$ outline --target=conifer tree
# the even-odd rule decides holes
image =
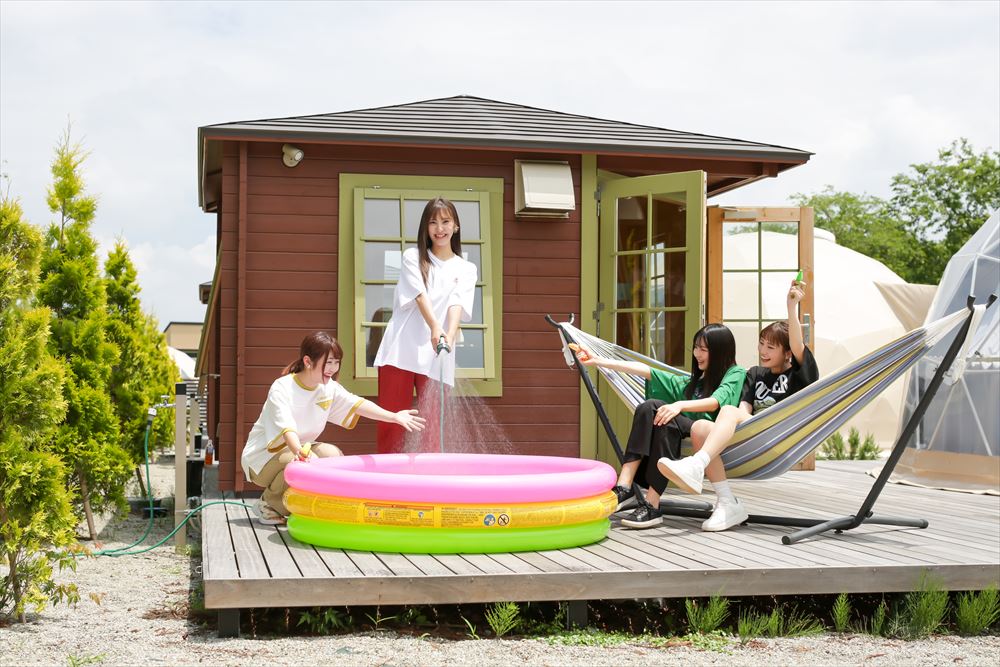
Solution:
[[[93,512],[125,506],[125,487],[131,472],[130,457],[121,447],[118,420],[110,399],[111,371],[119,356],[117,348],[106,336],[107,319],[105,285],[98,271],[97,245],[89,230],[96,211],[96,197],[85,195],[80,167],[86,156],[79,144],[72,144],[68,128],[56,149],[52,167],[53,180],[47,199],[50,210],[59,217],[47,230],[41,262],[41,284],[38,291],[38,301],[52,310],[50,350],[62,360],[66,371],[66,392],[68,412],[53,441],[53,452],[65,460],[70,472],[71,480],[78,493],[74,505],[84,516],[91,539],[96,539]]]
[[[46,450],[67,410],[63,394],[63,368],[48,352],[50,310],[33,306],[33,296],[37,283],[42,242],[41,233],[25,221],[19,204],[5,195],[0,197],[0,558],[6,571],[0,580],[0,618],[13,617],[24,622],[27,608],[39,610],[47,603],[79,598],[74,584],[56,584],[52,579],[53,565],[75,567],[75,560],[61,548],[73,543],[76,520],[71,507],[65,467],[60,459]]]
[[[140,488],[145,493],[141,468],[144,452],[146,410],[158,401],[160,395],[171,394],[177,371],[168,353],[164,335],[159,331],[155,318],[143,312],[139,301],[140,288],[137,281],[137,274],[124,242],[118,241],[106,260],[104,269],[106,282],[109,338],[119,347],[120,356],[111,373],[111,396],[119,421],[121,432],[120,445],[130,456]],[[162,410],[155,419],[149,438],[149,451],[173,441],[174,421],[171,413]]]

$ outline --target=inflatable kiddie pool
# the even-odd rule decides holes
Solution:
[[[617,500],[611,490],[617,478],[613,469],[603,462],[563,457],[436,453],[383,454],[317,459],[289,464],[284,474],[290,488],[284,499],[291,513],[287,529],[298,541],[326,547],[401,553],[488,553],[556,549],[590,544],[605,538]]]

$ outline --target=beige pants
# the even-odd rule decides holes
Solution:
[[[289,512],[284,503],[283,498],[284,493],[289,487],[285,480],[284,472],[287,465],[297,457],[285,447],[280,453],[272,457],[264,466],[259,473],[250,472],[250,481],[264,488],[262,495],[263,502],[284,516],[288,516]],[[339,456],[343,455],[340,449],[332,444],[324,443],[312,443],[311,452],[321,458]]]

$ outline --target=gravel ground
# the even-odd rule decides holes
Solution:
[[[411,637],[387,632],[371,632],[331,637],[301,637],[218,639],[213,631],[187,619],[190,588],[199,582],[200,559],[174,553],[172,546],[164,546],[146,554],[116,558],[101,557],[82,560],[76,572],[61,573],[60,579],[77,583],[82,599],[76,607],[59,605],[30,618],[29,623],[0,628],[0,665],[113,665],[186,664],[243,665],[253,662],[263,665],[510,665],[513,661],[535,665],[657,665],[676,662],[688,665],[982,665],[997,666],[1000,653],[1000,637],[964,638],[941,636],[922,641],[906,642],[856,635],[825,635],[814,638],[757,640],[742,648],[736,642],[724,650],[702,650],[686,645],[659,648],[637,643],[611,647],[562,646],[535,639],[509,640],[453,640]],[[124,546],[143,533],[145,522],[136,516],[126,520],[106,523],[102,532],[103,547]],[[166,535],[167,520],[158,520],[154,535]]]

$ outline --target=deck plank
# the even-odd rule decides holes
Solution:
[[[254,533],[253,525],[245,508],[231,504],[224,505],[235,552],[240,579],[267,579],[271,576],[265,559]],[[224,499],[243,503],[243,500],[230,493],[225,493]]]
[[[279,534],[289,551],[303,577],[312,578],[325,578],[333,575],[322,559],[313,547],[302,543],[294,539],[288,532],[286,526],[282,526],[277,528]]]

